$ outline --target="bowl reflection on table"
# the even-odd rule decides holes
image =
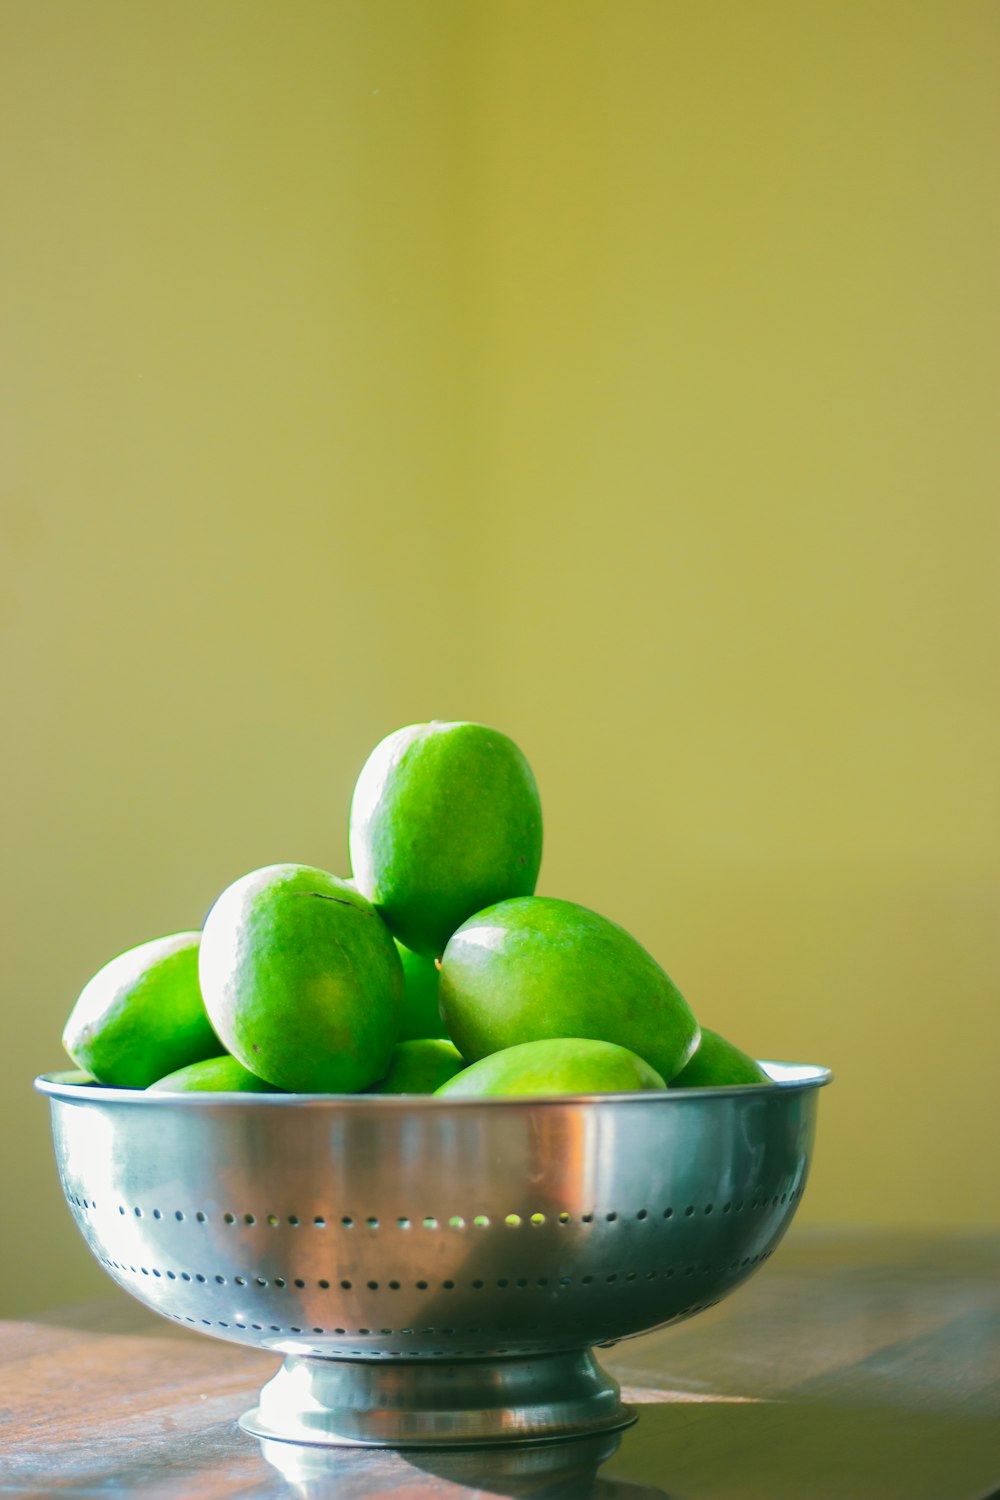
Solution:
[[[262,1457],[277,1470],[301,1500],[350,1500],[377,1494],[390,1497],[397,1491],[415,1500],[426,1493],[427,1500],[440,1500],[441,1495],[498,1496],[529,1500],[669,1500],[667,1492],[657,1487],[599,1475],[600,1466],[616,1453],[623,1434],[615,1432],[545,1443],[441,1450],[429,1449],[395,1452],[334,1448],[260,1439]]]
[[[303,1500],[324,1500],[330,1496],[384,1494],[390,1497],[396,1488],[415,1498],[425,1492],[429,1497],[442,1494],[440,1481],[477,1493],[516,1497],[588,1497],[600,1465],[618,1449],[620,1433],[613,1433],[534,1445],[446,1450],[408,1450],[405,1454],[355,1449],[350,1456],[343,1450],[261,1439],[261,1453]]]

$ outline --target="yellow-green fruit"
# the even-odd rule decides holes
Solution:
[[[82,1086],[93,1085],[96,1081],[92,1075],[81,1069],[66,1069],[51,1072],[48,1076],[54,1083]]]
[[[311,865],[271,865],[243,876],[221,894],[206,919],[201,944],[200,975],[206,1006],[225,1048],[249,1070],[283,1090],[303,1092],[357,1092],[385,1074],[398,1031],[403,1001],[403,973],[391,934],[368,901],[346,882]]]
[[[439,974],[436,960],[413,952],[397,941],[397,946],[403,970],[405,990],[404,1006],[399,1034],[400,1041],[424,1038],[447,1038],[448,1033],[439,1011]]]
[[[166,1073],[219,1052],[219,1041],[207,1015],[198,980],[199,933],[188,932],[155,939],[131,949],[110,961],[85,985],[70,1014],[63,1033],[63,1045],[74,1062],[102,1084],[143,1089]]]
[[[671,979],[639,942],[616,923],[572,902],[546,897],[528,897],[501,902],[474,915],[456,931],[443,952],[440,979],[440,1009],[451,1036],[463,1056],[472,1061],[520,1043],[556,1037],[585,1038],[615,1043],[646,1059],[663,1078],[673,1077],[685,1063],[698,1043],[698,1027],[691,1010]]]
[[[369,756],[355,786],[350,815],[350,852],[356,885],[376,906],[399,941],[418,954],[437,957],[456,928],[475,911],[503,899],[532,893],[542,858],[542,816],[536,781],[524,755],[509,737],[480,723],[433,722],[403,727],[384,739]]]
[[[196,1091],[225,1092],[276,1092],[275,1086],[249,1071],[234,1057],[226,1055],[191,1064],[164,1077],[149,1086],[148,1091],[169,1092],[173,1093]]]
[[[450,1041],[440,1039],[420,1038],[397,1043],[387,1075],[368,1091],[375,1093],[410,1094],[432,1094],[446,1081],[465,1067],[465,1060]]]
[[[449,1097],[504,1095],[529,1095],[615,1093],[665,1089],[664,1079],[645,1060],[625,1048],[608,1042],[579,1038],[558,1038],[524,1043],[494,1053],[476,1062],[438,1088],[437,1095]]]
[[[671,1088],[759,1084],[772,1082],[755,1060],[712,1030],[702,1027],[699,1045],[687,1064],[671,1081]]]

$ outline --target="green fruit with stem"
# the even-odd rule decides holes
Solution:
[[[355,786],[350,813],[350,852],[356,885],[375,905],[399,941],[416,953],[432,957],[440,955],[454,930],[477,910],[505,898],[530,894],[535,889],[542,853],[542,815],[536,780],[522,752],[504,733],[474,722],[434,722],[402,727],[382,741],[367,759]]]
[[[691,1010],[672,980],[637,940],[616,923],[576,903],[549,897],[525,897],[502,902],[476,913],[455,932],[442,955],[440,982],[441,1012],[455,1045],[470,1062],[521,1043],[549,1038],[585,1038],[614,1043],[644,1058],[664,1078],[670,1078],[682,1068],[698,1043],[698,1027]]]
[[[200,975],[206,1006],[223,1045],[243,1066],[282,1090],[304,1092],[357,1092],[385,1074],[398,1031],[403,1002],[403,976],[399,956],[388,929],[370,903],[346,882],[314,866],[281,863],[248,873],[222,893],[207,916],[201,942]]]
[[[227,1055],[204,1060],[171,1073],[151,1084],[147,1091],[178,1093],[196,1091],[221,1092],[276,1092],[275,1086],[249,1071],[234,1057]]]
[[[432,1094],[446,1081],[465,1067],[465,1060],[449,1040],[431,1038],[419,1038],[396,1043],[388,1072],[369,1092],[399,1094]]]
[[[528,1042],[495,1052],[471,1065],[438,1088],[437,1096],[452,1097],[616,1093],[666,1089],[660,1074],[643,1059],[627,1049],[612,1043],[584,1038],[554,1038]]]
[[[772,1081],[754,1059],[712,1030],[702,1027],[699,1045],[685,1066],[671,1081],[671,1088],[763,1084]]]
[[[64,1048],[77,1065],[102,1084],[143,1089],[165,1073],[220,1052],[219,1040],[209,1019],[199,986],[198,967],[200,933],[186,932],[151,940],[124,952],[102,967],[85,985],[71,1011],[63,1033]]]

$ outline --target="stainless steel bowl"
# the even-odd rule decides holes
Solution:
[[[383,1095],[169,1094],[69,1085],[45,1075],[35,1083],[50,1098],[57,1166],[70,1209],[93,1254],[117,1282],[157,1312],[211,1336],[280,1352],[286,1361],[241,1425],[258,1436],[313,1443],[423,1446],[553,1438],[616,1429],[633,1418],[590,1349],[679,1320],[718,1302],[769,1258],[802,1197],[812,1149],[818,1089],[831,1075],[822,1067],[766,1062],[771,1085],[568,1098],[454,1099]]]

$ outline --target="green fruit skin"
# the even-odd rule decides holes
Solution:
[[[448,1079],[465,1068],[465,1060],[449,1040],[420,1038],[396,1043],[387,1075],[368,1091],[374,1093],[411,1094],[432,1094]]]
[[[399,1027],[404,989],[401,963],[389,931],[368,901],[347,883],[316,867],[283,863],[248,873],[224,891],[207,916],[202,937],[199,973],[209,1015],[226,1049],[252,1072],[283,1090],[302,1092],[358,1092],[385,1074]]]
[[[702,1027],[700,1043],[686,1065],[671,1081],[671,1088],[766,1084],[772,1081],[755,1060],[712,1030]]]
[[[558,1038],[523,1043],[492,1054],[476,1062],[437,1089],[438,1096],[457,1097],[480,1096],[614,1093],[666,1089],[666,1084],[660,1074],[635,1053],[609,1042],[578,1038]]]
[[[233,1057],[226,1055],[191,1064],[152,1083],[147,1091],[168,1092],[174,1093],[195,1091],[228,1092],[276,1092],[275,1086],[252,1073]]]
[[[374,903],[399,941],[419,955],[440,956],[453,931],[474,912],[503,899],[533,893],[542,854],[542,816],[538,789],[528,761],[511,739],[490,727],[471,722],[434,722],[400,728],[377,745],[362,770],[353,793],[350,820],[350,849],[353,873],[359,889]]]
[[[48,1075],[54,1083],[82,1086],[88,1086],[97,1083],[93,1076],[81,1069],[56,1070]]]
[[[476,914],[458,929],[444,950],[440,976],[440,1010],[456,1047],[471,1061],[524,1042],[559,1037],[591,1038],[615,1043],[643,1057],[666,1080],[680,1071],[697,1045],[699,1029],[691,1010],[673,982],[640,943],[616,923],[572,902],[548,897],[530,897],[503,901]]]
[[[432,958],[414,953],[397,941],[396,945],[404,974],[405,997],[398,1041],[428,1038],[447,1039],[448,1033],[439,1011],[439,974],[436,961]]]
[[[85,985],[69,1016],[63,1034],[63,1046],[75,1063],[101,1083],[117,1087],[144,1088],[166,1073],[219,1053],[220,1047],[202,999],[198,976],[199,932],[188,932],[159,938],[130,949],[109,962]]]

